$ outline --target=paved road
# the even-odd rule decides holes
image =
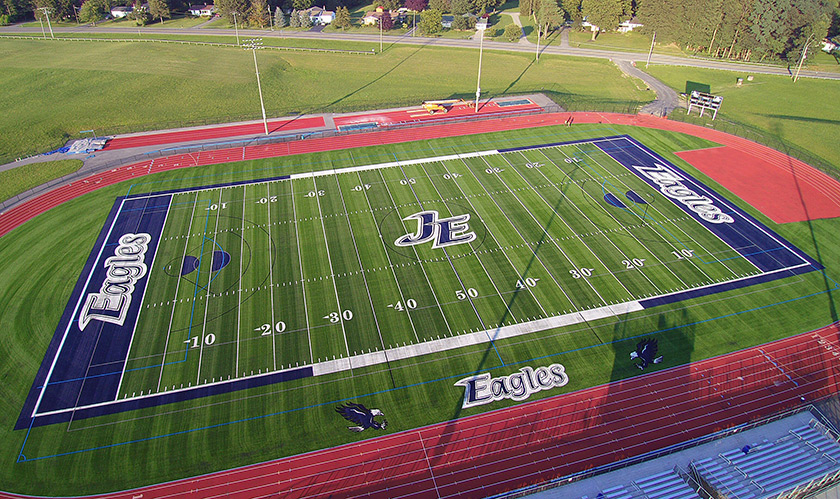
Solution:
[[[673,65],[737,71],[745,73],[770,74],[789,76],[788,68],[783,67],[751,63],[742,63],[689,57],[684,56],[660,55],[653,53],[651,64]],[[322,33],[279,30],[281,31],[241,29],[239,35],[248,37],[317,39],[379,43],[379,35],[337,33]],[[605,59],[631,62],[647,60],[647,53],[615,52],[566,46],[562,44],[540,47],[541,53]],[[397,43],[402,44],[462,48],[478,48],[478,40],[400,36],[386,38],[389,44]],[[142,32],[148,34],[165,34],[217,36],[221,35],[234,36],[232,30],[212,28],[193,28],[175,29],[146,27]],[[64,28],[53,28],[54,33],[130,33],[131,29],[84,26]],[[521,52],[534,51],[535,47],[530,44],[519,44],[491,41],[485,41],[484,46],[486,50],[501,50]],[[34,27],[11,26],[0,28],[0,33],[11,34],[41,34],[40,28]],[[840,80],[840,73],[803,70],[800,77]]]

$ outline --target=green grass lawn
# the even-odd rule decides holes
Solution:
[[[300,380],[165,406],[17,431],[11,429],[74,285],[115,197],[127,193],[129,182],[100,189],[39,216],[0,239],[0,328],[5,334],[0,346],[0,453],[7,465],[0,467],[0,490],[33,494],[66,495],[113,491],[249,464],[371,437],[349,432],[333,410],[337,400],[349,398],[386,412],[389,433],[511,405],[509,401],[462,411],[463,392],[452,384],[462,372],[490,372],[495,376],[512,372],[511,366],[499,367],[485,346],[465,347],[455,355],[440,354],[394,362],[387,371],[377,366],[354,370],[353,376],[326,375],[314,383]],[[564,364],[570,380],[565,392],[638,375],[628,360],[629,342],[610,342],[657,331],[665,369],[818,327],[832,321],[833,299],[824,293],[828,282],[816,272],[707,297],[623,316],[547,331],[526,342],[513,339],[496,342],[500,355],[511,361],[543,357],[531,365]],[[141,178],[131,190],[135,193],[181,188],[415,158],[628,133],[726,195],[721,188],[686,165],[671,152],[711,146],[706,141],[671,132],[594,124],[522,130],[176,170]],[[356,240],[365,237],[366,198],[383,206],[411,202],[407,188],[394,176],[390,189],[404,189],[390,197],[379,183],[368,191],[354,191],[352,178],[325,176],[312,181],[312,189],[301,183],[294,208],[301,230],[324,213],[352,213]],[[837,279],[840,250],[837,219],[777,226],[735,198],[734,202],[810,254],[819,252],[831,279]],[[512,171],[487,174],[480,163],[455,163],[463,190],[448,190],[444,197],[458,197],[458,203],[479,210],[493,210],[494,204],[488,196],[463,196],[483,192],[482,183],[495,190],[518,177]],[[265,186],[207,191],[219,197],[239,193],[251,203],[235,205],[250,219],[269,221],[257,212],[285,187],[282,182]],[[309,237],[303,265],[317,273],[318,266],[307,260],[325,240]],[[230,238],[227,224],[215,226],[218,211],[202,210],[198,220],[213,215],[215,237]],[[467,275],[482,276],[483,270],[462,257],[452,260]],[[492,198],[513,210],[524,189],[515,194],[497,194]],[[413,187],[422,196],[438,196],[427,180],[419,177]],[[392,299],[393,288],[368,285],[378,301]],[[432,174],[438,189],[457,189],[437,169]],[[335,295],[318,291],[330,282],[317,280],[309,292],[326,300]],[[359,246],[363,259],[373,258],[381,243]],[[488,212],[487,224],[498,238],[515,237],[514,231],[498,231]],[[486,265],[502,265],[501,253],[488,251]],[[333,245],[337,259],[354,242]],[[322,219],[335,227],[347,218],[337,216]],[[342,257],[331,265],[352,265],[355,257]],[[254,303],[250,313],[265,314],[267,306]],[[554,390],[533,395],[529,400],[564,393]],[[29,462],[15,463],[22,446]],[[358,284],[353,299],[368,300]],[[293,232],[290,224],[275,224],[275,230]],[[522,176],[540,175],[535,171],[522,169]],[[535,195],[530,202],[537,207],[543,202]],[[424,285],[405,288],[419,294]],[[184,216],[176,224],[188,230]],[[436,279],[437,290],[449,289]],[[344,200],[333,191],[342,187]],[[270,212],[285,213],[288,205]],[[393,321],[403,317],[393,310]],[[275,301],[293,298],[275,295]],[[410,264],[399,272],[412,272]],[[571,223],[584,224],[583,216]]]
[[[0,87],[5,89],[7,107],[0,120],[0,161],[56,148],[81,130],[94,129],[103,134],[180,126],[192,122],[259,118],[259,100],[253,85],[253,60],[242,49],[170,44],[75,42],[0,39]],[[261,78],[267,113],[271,116],[380,108],[396,105],[411,105],[431,99],[472,96],[477,54],[469,50],[394,45],[378,56],[324,53],[263,51],[259,54]],[[547,56],[534,66],[530,55],[485,51],[481,87],[486,96],[548,91],[559,100],[597,102],[611,104],[641,101],[651,98],[620,76],[620,72],[608,62]],[[296,43],[290,40],[272,39],[273,44]],[[368,50],[378,44],[367,44]]]
[[[685,92],[686,82],[690,81],[710,85],[712,93],[724,96],[724,101],[718,116],[757,127],[766,133],[806,150],[831,163],[840,168],[840,150],[837,137],[840,114],[840,85],[837,81],[801,78],[794,84],[790,78],[784,76],[754,75],[754,81],[750,82],[745,79],[748,73],[652,65],[647,71],[679,92]],[[737,87],[735,80],[739,77],[744,78],[743,87]]]
[[[641,52],[647,53],[650,49],[651,37],[637,32],[622,33],[612,32],[599,34],[594,42],[591,40],[591,31],[584,31],[572,30],[569,37],[570,45],[574,47],[593,49],[616,51]],[[654,53],[661,54],[682,56],[686,54],[674,44],[665,45],[657,44],[654,49]]]
[[[77,171],[83,164],[81,160],[58,160],[24,165],[0,172],[0,201],[4,201],[28,190],[60,177]]]

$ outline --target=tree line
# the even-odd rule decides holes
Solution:
[[[519,14],[532,18],[540,35],[545,35],[569,20],[579,26],[584,19],[603,32],[616,29],[622,21],[635,17],[643,26],[642,31],[655,36],[658,42],[675,43],[689,50],[717,57],[747,60],[778,60],[792,62],[798,60],[806,49],[809,55],[816,53],[823,38],[840,35],[840,0],[519,0]],[[264,28],[276,20],[278,26],[306,24],[308,20],[294,14],[287,19],[283,13],[292,11],[296,14],[311,7],[314,3],[336,11],[336,25],[340,28],[350,26],[349,9],[354,8],[364,0],[215,0],[216,12],[233,22],[234,12],[238,23]],[[39,8],[47,7],[52,19],[76,19],[82,22],[96,21],[105,17],[113,6],[126,1],[116,0],[0,0],[0,22],[12,22],[33,15],[37,18],[43,15]],[[381,0],[380,5],[386,10],[395,10],[401,7],[422,13],[420,27],[426,33],[439,32],[440,14],[449,13],[455,14],[459,29],[464,28],[460,14],[471,13],[480,15],[498,8],[504,0]],[[141,0],[136,0],[134,16],[140,25],[153,19],[163,20],[170,17],[172,12],[188,10],[190,0],[148,0],[148,9],[139,9]]]

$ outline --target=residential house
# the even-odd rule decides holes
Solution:
[[[365,13],[365,15],[362,19],[364,25],[378,25],[381,18],[386,15],[389,15],[394,23],[395,25],[397,22],[404,14],[399,11],[391,11],[385,12],[383,6],[378,6],[374,11],[370,11]]]
[[[830,53],[839,48],[840,48],[840,36],[832,38],[826,38],[822,40],[822,45],[823,43],[822,50],[825,52]]]
[[[119,19],[127,17],[134,10],[132,6],[115,6],[110,11],[110,15],[115,19]]]
[[[442,16],[442,22],[441,20],[442,27],[447,28],[451,28],[454,21],[455,16],[447,14]],[[461,16],[464,17],[476,19],[476,15],[470,13],[466,13]]]
[[[194,16],[201,17],[199,16],[210,17],[215,14],[215,8],[214,4],[199,4],[195,5],[189,5],[189,13]]]
[[[301,15],[307,15],[310,19],[313,25],[326,25],[331,23],[335,18],[335,12],[327,10],[325,7],[318,7],[314,6],[300,12]]]
[[[632,31],[637,28],[643,27],[643,24],[639,23],[635,15],[632,19],[626,20],[619,24],[617,31],[621,33],[627,33]]]

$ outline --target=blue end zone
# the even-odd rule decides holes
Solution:
[[[99,295],[107,284],[121,279],[120,289],[126,289],[124,274],[130,272],[127,261],[136,269],[138,258],[147,269],[151,268],[169,208],[171,195],[133,199],[117,198],[65,310],[23,408],[16,427],[28,426],[34,410],[42,413],[115,400],[148,278],[148,270],[131,282],[134,289],[124,295],[120,312],[109,317],[112,322],[104,321],[93,316],[83,327],[79,320],[91,296]],[[140,255],[128,255],[134,249],[126,244],[131,235],[149,234]],[[110,296],[113,304],[120,301]]]

